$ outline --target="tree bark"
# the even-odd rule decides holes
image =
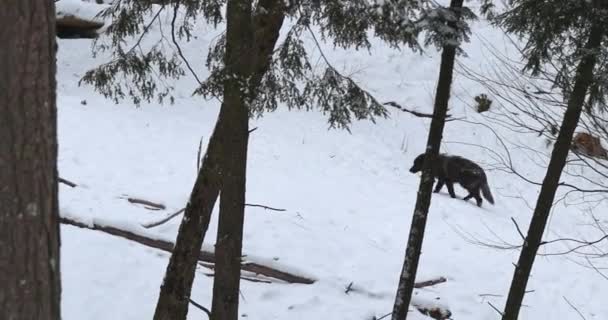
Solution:
[[[211,320],[235,320],[239,318],[238,313],[245,197],[249,110],[249,104],[254,99],[261,80],[268,68],[284,17],[282,1],[273,0],[262,0],[258,5],[259,13],[252,17],[252,0],[230,0],[227,5],[227,20],[225,64],[227,73],[235,76],[224,80],[224,103],[230,114],[233,134],[226,139],[223,160],[224,171],[222,177],[222,186],[220,200],[220,212],[216,245],[216,262],[211,315]]]
[[[197,260],[207,230],[210,222],[212,212],[220,190],[221,170],[222,138],[230,133],[229,129],[230,125],[226,110],[222,107],[213,133],[210,139],[208,148],[203,160],[202,168],[199,172],[181,222],[173,251],[165,275],[161,288],[153,320],[163,320],[186,319],[192,285],[194,278]]]
[[[457,47],[449,45],[444,45],[442,52],[439,79],[435,98],[434,109],[427,142],[426,153],[423,169],[408,239],[404,262],[400,276],[391,320],[403,320],[407,318],[408,309],[411,299],[418,267],[431,198],[434,180],[431,173],[431,166],[439,153],[448,107],[453,76],[453,71]],[[455,11],[458,18],[464,0],[451,0],[450,9]],[[455,23],[451,22],[447,25],[456,29]]]
[[[227,74],[232,75],[224,81],[224,103],[229,113],[233,131],[231,136],[225,138],[225,152],[223,160],[224,171],[222,177],[222,187],[220,199],[220,209],[217,238],[215,246],[216,260],[215,278],[213,284],[213,295],[211,313],[211,320],[219,320],[238,319],[238,309],[243,226],[244,222],[244,213],[248,132],[248,121],[249,117],[247,85],[249,79],[252,60],[250,54],[253,43],[253,37],[251,9],[252,5],[251,0],[228,0],[227,8],[226,50],[224,60]]]
[[[244,180],[239,180],[238,176],[245,178],[249,110],[246,109],[247,121],[243,121],[242,102],[235,99],[234,88],[229,93],[231,98],[225,98],[200,171],[179,229],[174,252],[168,265],[155,312],[154,320],[185,319],[187,314],[190,295],[196,267],[196,259],[201,248],[210,220],[212,211],[223,183],[227,183],[231,191],[222,191],[224,202],[220,199],[220,219],[216,249],[216,260],[221,256],[225,264],[216,270],[226,271],[224,266],[228,264],[232,267],[231,272],[224,275],[231,278],[237,275],[236,287],[234,281],[226,285],[223,292],[236,290],[238,299],[238,277],[240,273],[240,255],[242,242],[242,220],[243,213],[236,212],[244,205]],[[235,61],[247,67],[247,75],[254,74],[250,82],[250,97],[254,96],[255,91],[268,67],[271,57],[284,17],[284,11],[271,10],[283,2],[276,0],[261,0],[259,5],[265,8],[255,19],[255,27],[256,51],[251,51],[252,44],[242,45],[237,40],[237,47],[231,49],[234,56],[237,50],[242,53],[243,62]],[[248,19],[251,20],[250,3],[239,1],[239,5],[249,6]],[[234,218],[241,226],[234,230],[230,230]],[[225,305],[221,300],[217,300],[213,305]],[[224,167],[229,167],[226,173],[228,177],[224,179]],[[249,29],[244,31],[251,33],[251,22],[249,21]],[[230,239],[231,243],[224,243],[222,239]],[[239,265],[234,269],[234,265],[237,261]],[[216,290],[214,280],[214,300]],[[234,299],[227,295],[226,300]],[[249,50],[241,51],[246,46]],[[249,68],[244,61],[249,61]],[[237,195],[242,190],[242,197]],[[221,213],[227,211],[226,217]],[[216,275],[215,279],[224,277]],[[222,160],[225,154],[227,161]],[[229,251],[221,253],[225,249]],[[238,258],[227,258],[233,256]]]
[[[14,320],[29,319],[60,319],[60,238],[58,213],[57,156],[56,75],[55,11],[53,2],[40,0],[1,0],[0,5],[0,43],[5,44],[0,51],[0,300],[0,319]]]
[[[575,82],[556,142],[553,149],[549,165],[540,191],[532,218],[513,277],[502,319],[507,320],[517,320],[523,300],[528,280],[546,225],[559,183],[562,171],[566,163],[573,135],[579,121],[585,100],[586,94],[593,78],[593,71],[597,57],[591,54],[584,57],[579,64],[576,71]],[[592,28],[588,41],[585,47],[586,51],[600,48],[602,39],[605,35],[605,29],[596,23]]]

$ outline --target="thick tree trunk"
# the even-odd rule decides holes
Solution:
[[[241,257],[242,253],[242,239],[244,215],[247,149],[248,137],[248,121],[249,117],[247,84],[249,80],[252,61],[251,56],[253,41],[252,18],[251,12],[252,6],[252,0],[228,0],[227,8],[226,50],[224,60],[227,74],[232,75],[224,81],[224,104],[231,122],[232,135],[224,137],[223,172],[218,231],[215,249],[216,263],[211,314],[211,320],[217,320],[238,319],[238,311]]]
[[[223,183],[228,183],[231,191],[222,192],[224,204],[220,198],[220,221],[216,246],[217,270],[221,270],[214,279],[223,279],[214,282],[214,300],[212,309],[217,310],[226,303],[222,300],[235,300],[225,293],[236,290],[238,299],[238,278],[240,274],[240,256],[242,244],[242,221],[237,229],[231,230],[234,220],[243,221],[238,212],[238,206],[242,207],[244,203],[244,184],[248,135],[248,121],[242,120],[242,101],[235,100],[234,87],[230,93],[231,97],[224,99],[215,129],[209,143],[208,149],[179,229],[174,252],[168,265],[155,313],[154,320],[175,319],[186,319],[188,304],[196,267],[196,259],[201,248],[210,220],[212,211]],[[241,55],[244,61],[238,63],[247,67],[248,74],[254,73],[250,83],[250,97],[255,91],[267,69],[284,17],[282,2],[277,0],[261,0],[259,5],[265,8],[255,18],[255,52],[249,44],[248,50],[241,51],[244,47],[238,37],[237,46],[230,51],[248,52]],[[222,292],[216,300],[215,287]],[[253,36],[250,21],[248,29],[240,32],[248,31]],[[246,1],[239,1],[241,5],[252,6]],[[230,170],[226,174],[230,178],[222,179],[225,170]],[[237,280],[224,280],[224,276],[232,279],[236,274]],[[251,9],[249,8],[248,20],[251,20]],[[226,243],[222,240],[229,238],[232,242]],[[220,267],[220,255],[224,265]],[[242,187],[234,186],[240,184],[242,176]],[[234,309],[238,308],[238,304],[233,304]],[[222,160],[225,154],[227,161]],[[249,112],[246,108],[247,120]],[[225,218],[223,212],[228,212]],[[228,258],[233,255],[238,258]],[[242,193],[242,200],[238,193]]]
[[[224,103],[230,112],[233,134],[227,137],[223,165],[222,187],[220,199],[220,212],[216,248],[216,263],[211,314],[211,320],[235,320],[239,318],[238,313],[244,213],[247,158],[249,103],[255,98],[255,94],[262,78],[268,68],[284,17],[282,2],[277,0],[263,0],[258,5],[259,11],[252,20],[251,10],[252,0],[231,0],[227,6],[227,44],[225,56],[225,64],[229,73],[235,75],[224,82]]]
[[[0,319],[14,320],[29,319],[60,319],[60,260],[59,251],[60,239],[58,209],[56,104],[55,17],[54,2],[38,0],[1,0],[0,5],[0,43],[4,44],[0,52]]]
[[[593,77],[593,71],[596,61],[596,55],[589,55],[582,59],[577,68],[574,87],[569,99],[566,112],[557,138],[535,208],[525,241],[515,270],[502,319],[507,320],[517,320],[523,300],[528,280],[530,275],[537,251],[538,251],[559,183],[562,171],[566,163],[573,135],[578,123],[585,101],[585,97]],[[605,32],[603,27],[597,25],[592,28],[586,48],[591,50],[599,48]]]
[[[435,160],[439,152],[447,113],[453,75],[453,70],[457,47],[447,45],[443,47],[438,84],[435,98],[434,109],[427,144],[422,176],[411,224],[407,245],[404,262],[400,276],[391,320],[406,320],[415,281],[423,241],[427,218],[431,200],[432,190],[434,180],[431,173],[431,165]],[[464,0],[451,0],[450,8],[458,13],[462,6]],[[455,28],[454,23],[448,23],[449,26]]]

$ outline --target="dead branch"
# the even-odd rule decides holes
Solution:
[[[142,224],[143,227],[147,229],[153,228],[161,225],[169,221],[185,211],[185,208],[183,208],[158,221],[153,222],[145,224]],[[245,204],[245,206],[256,207],[265,208],[263,209],[277,211],[282,212],[287,210],[285,209],[279,208],[275,208],[263,205],[255,204]]]
[[[444,277],[439,277],[439,278],[418,282],[414,284],[414,288],[422,288],[430,286],[434,286],[434,285],[446,282],[448,280]]]
[[[146,246],[172,253],[174,245],[172,242],[158,239],[154,239],[128,231],[120,229],[115,227],[96,224],[88,224],[64,217],[61,217],[59,222],[81,228],[100,231],[111,235],[134,241]],[[289,283],[296,284],[312,284],[316,280],[275,269],[271,267],[252,262],[244,262],[241,266],[242,270],[262,275]],[[215,259],[214,253],[202,250],[199,255],[197,260],[205,262],[214,263]]]
[[[185,207],[181,209],[158,221],[153,222],[145,224],[142,224],[143,227],[147,229],[153,228],[161,225],[169,221],[185,211],[186,208]]]
[[[289,283],[310,284],[314,283],[315,280],[292,274],[266,266],[259,264],[251,262],[246,262],[241,265],[242,270],[252,272],[256,274],[260,274],[268,277],[277,279],[282,280]]]
[[[384,315],[379,318],[376,319],[374,316],[373,320],[381,320],[386,318],[391,315],[392,315],[392,312],[390,312]]]
[[[570,307],[575,310],[580,317],[581,319],[586,320],[586,319],[579,309],[572,304],[564,295],[563,298]]]
[[[350,282],[348,286],[346,288],[344,293],[346,294],[350,294],[348,293],[352,290],[353,282]]]
[[[263,283],[270,284],[274,282],[268,280],[255,278],[252,277],[240,276],[240,279],[251,282],[258,283]],[[214,273],[204,273],[205,276],[210,277],[214,277]]]
[[[511,219],[515,226],[517,231],[524,242],[525,240],[526,242],[526,238],[520,228],[516,221],[512,216]]]
[[[417,117],[426,118],[433,118],[433,114],[422,113],[414,110],[410,110],[393,101],[389,101],[382,104],[385,105],[391,106],[403,112],[409,113]],[[447,114],[446,117],[446,121],[450,121],[447,119],[451,118],[451,115]]]
[[[166,208],[166,206],[162,204],[156,203],[143,199],[129,197],[128,196],[127,201],[134,204],[141,204],[146,206],[155,208],[161,210],[165,210]]]
[[[197,308],[205,312],[209,319],[211,319],[211,313],[208,308],[205,307],[197,303],[191,299],[189,297],[189,302]]]
[[[503,312],[501,311],[491,303],[489,302],[487,302],[489,306],[493,309],[501,316],[503,316]]]
[[[73,188],[77,186],[78,185],[66,179],[59,177],[58,178],[58,182],[60,183],[64,183],[62,184],[68,185],[68,186]]]
[[[279,208],[275,208],[263,205],[257,204],[252,204],[246,203],[245,206],[254,207],[259,207],[268,210],[283,212],[287,210],[285,209]]]

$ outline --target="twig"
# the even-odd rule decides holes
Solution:
[[[511,219],[515,226],[517,230],[517,231],[521,237],[524,242],[526,239],[521,230],[516,221],[512,216]]]
[[[155,207],[149,206],[144,206],[144,208],[152,211],[159,211],[163,209]]]
[[[205,312],[209,319],[211,319],[211,312],[205,307],[197,303],[191,299],[189,297],[189,302],[196,307],[204,312]]]
[[[392,315],[392,312],[390,312],[386,314],[381,317],[376,319],[377,320],[381,320],[386,318],[391,315]]]
[[[65,184],[73,188],[77,186],[78,185],[66,179],[59,177],[58,178],[58,182],[61,183]]]
[[[425,118],[433,118],[433,114],[422,113],[414,110],[410,110],[393,101],[389,101],[382,104],[385,105],[391,106],[398,109],[399,110],[404,112],[409,113],[415,116]],[[447,119],[451,118],[451,115],[446,115],[446,121],[448,121]]]
[[[273,282],[268,280],[262,279],[253,278],[240,275],[240,279],[251,282],[257,283],[261,283],[272,284]],[[205,276],[210,277],[214,277],[214,274],[212,273],[204,273]]]
[[[415,283],[414,286],[414,288],[421,288],[435,285],[437,284],[446,282],[448,280],[444,277],[439,277],[439,278]]]
[[[348,293],[352,290],[353,282],[350,282],[348,286],[347,285],[346,289],[344,293],[346,294],[350,294]]]
[[[502,312],[497,308],[489,302],[487,302],[489,306],[495,310],[500,316],[503,316],[504,315],[503,312]]]
[[[563,298],[571,308],[575,310],[577,312],[581,319],[586,320],[586,319],[582,313],[581,313],[579,309],[574,306],[564,295]]]
[[[257,204],[252,204],[246,203],[245,206],[254,207],[258,207],[263,208],[269,210],[283,212],[288,210],[280,208],[275,208],[263,205]]]
[[[608,276],[606,275],[602,272],[592,263],[588,257],[585,257],[589,265],[601,276],[605,279],[608,280]]]
[[[258,128],[259,127],[254,127],[254,128],[249,130],[248,132],[249,134],[257,130]]]
[[[165,205],[157,203],[156,203],[143,199],[129,197],[128,196],[127,201],[134,204],[141,204],[143,205],[152,207],[163,210],[166,209]]]
[[[173,15],[171,23],[171,39],[177,50],[177,52],[180,57],[185,64],[187,68],[193,76],[200,86],[204,83],[200,79],[188,60],[183,53],[182,49],[177,40],[175,34],[175,24],[178,12],[180,5],[180,0],[177,0],[175,3]]]
[[[165,218],[162,219],[158,221],[149,223],[147,224],[142,224],[143,227],[147,229],[153,228],[161,225],[171,220],[172,219],[185,211],[185,208],[183,208],[173,213]]]
[[[182,208],[174,213],[158,221],[145,224],[142,224],[143,227],[147,229],[153,228],[163,224],[169,221],[185,211],[185,208]],[[276,208],[271,207],[257,204],[245,204],[245,206],[258,207],[260,207],[269,210],[277,211],[281,212],[286,211],[286,209]]]

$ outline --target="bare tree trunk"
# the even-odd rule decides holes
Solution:
[[[60,319],[60,297],[61,293],[59,248],[60,240],[58,208],[57,163],[56,73],[55,12],[53,2],[40,0],[1,0],[0,5],[0,41],[3,45],[0,54],[0,319],[14,320],[29,319]]]
[[[220,198],[220,218],[216,248],[217,267],[215,279],[223,279],[214,281],[214,310],[222,315],[218,308],[225,305],[225,300],[234,300],[228,292],[236,292],[237,303],[232,306],[238,309],[238,287],[242,241],[242,211],[245,192],[244,188],[248,134],[248,121],[243,120],[242,99],[235,99],[234,86],[229,93],[231,98],[225,98],[199,174],[179,229],[174,252],[168,265],[155,313],[154,320],[185,319],[187,314],[190,295],[196,267],[196,260],[200,251],[210,220],[212,211],[223,183],[227,184],[231,191],[222,191],[223,204]],[[261,0],[259,5],[265,8],[255,19],[255,51],[251,50],[251,46],[236,41],[236,47],[229,50],[248,53],[241,56],[243,61],[234,60],[247,68],[247,76],[254,72],[250,84],[250,96],[254,93],[268,67],[284,16],[282,2],[275,0]],[[240,32],[252,33],[249,37],[253,37],[250,21],[248,29]],[[238,225],[235,230],[231,230],[234,222]],[[222,294],[215,295],[216,287]],[[247,19],[251,20],[251,8]],[[252,6],[246,1],[244,6]],[[228,160],[222,161],[224,154]],[[237,193],[242,192],[242,199]],[[270,9],[279,7],[281,10]],[[240,91],[235,96],[241,96]],[[246,113],[248,119],[249,109]],[[241,51],[245,47],[249,49]]]
[[[224,104],[228,112],[232,127],[232,134],[224,139],[224,144],[222,186],[220,201],[220,212],[217,238],[215,248],[216,263],[211,314],[211,320],[217,320],[238,319],[238,309],[244,214],[248,128],[249,114],[247,92],[251,66],[251,54],[253,42],[252,17],[251,13],[252,5],[252,0],[228,0],[227,8],[226,50],[224,60],[227,74],[232,75],[224,81]]]
[[[597,59],[595,55],[591,54],[583,58],[577,67],[574,87],[569,99],[567,108],[551,157],[528,231],[514,274],[502,319],[507,320],[514,320],[518,319],[519,312],[522,304],[528,280],[546,225],[559,183],[560,178],[568,156],[573,135],[578,123],[584,104],[586,94],[593,78],[593,70]],[[596,24],[592,29],[587,43],[585,47],[588,51],[599,48],[606,29]]]
[[[426,153],[420,185],[411,224],[403,266],[401,272],[392,315],[392,320],[406,320],[415,281],[424,235],[434,180],[431,173],[431,165],[435,160],[439,152],[448,108],[456,51],[457,47],[447,45],[443,47],[438,84],[435,99],[433,115],[427,142]],[[459,18],[459,12],[462,7],[463,0],[451,0],[450,9],[456,11]],[[448,26],[455,28],[455,23],[451,22]]]
[[[238,320],[238,313],[245,197],[249,109],[249,103],[254,99],[257,88],[270,63],[272,54],[284,17],[282,2],[277,0],[263,0],[258,4],[259,12],[252,20],[252,0],[230,0],[227,5],[227,23],[225,63],[228,74],[236,75],[224,81],[224,103],[230,111],[230,115],[233,133],[226,141],[223,165],[222,187],[220,199],[220,212],[215,254],[216,263],[211,314],[211,320]],[[248,87],[243,85],[249,83]]]
[[[197,260],[207,230],[210,222],[212,212],[220,190],[222,137],[227,135],[230,125],[226,108],[222,106],[219,116],[200,170],[184,213],[175,244],[165,275],[161,288],[154,316],[154,320],[163,320],[186,319],[190,295],[196,267]]]

